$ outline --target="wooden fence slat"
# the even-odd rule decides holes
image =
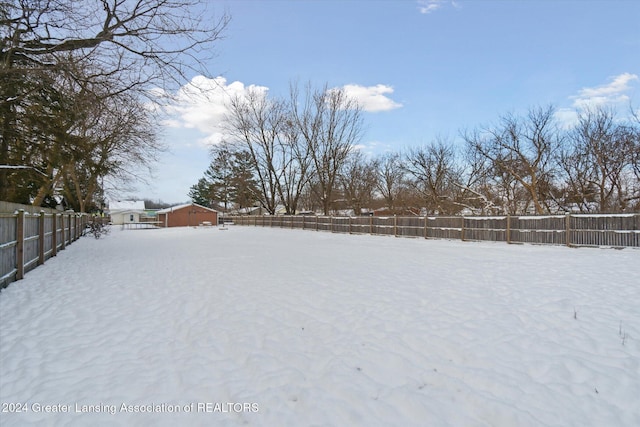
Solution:
[[[596,215],[587,215],[565,214],[565,215],[469,217],[432,217],[428,216],[420,217],[353,217],[315,216],[315,226],[307,224],[307,218],[294,216],[261,218],[253,221],[254,226],[273,226],[309,229],[339,233],[382,235],[405,237],[413,237],[450,239],[466,241],[501,241],[509,243],[547,244],[573,246],[599,246],[636,247],[640,246],[640,214]],[[250,225],[250,220],[244,221],[238,217],[233,221],[240,225]]]
[[[44,264],[45,260],[45,212],[41,211],[39,219],[39,241],[38,245],[39,249],[39,253],[38,264],[40,265]]]
[[[57,256],[58,244],[58,217],[56,213],[52,213],[52,256]]]
[[[16,276],[16,280],[20,280],[24,278],[24,229],[25,211],[22,209],[18,211],[16,233],[16,270],[17,268]]]
[[[33,208],[28,210],[20,209],[16,212],[0,214],[0,249],[2,256],[0,266],[0,288],[8,286],[11,282],[23,279],[27,272],[45,263],[48,257],[56,256],[59,248],[63,248],[82,237],[82,231],[88,220],[88,216],[84,214],[57,214],[56,212],[48,213],[43,209],[38,211]]]

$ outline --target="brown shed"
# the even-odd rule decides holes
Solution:
[[[197,226],[205,224],[212,225],[217,225],[218,221],[218,211],[193,203],[175,206],[157,211],[159,226],[164,227]]]

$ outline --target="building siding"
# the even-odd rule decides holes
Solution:
[[[115,212],[110,215],[111,223],[114,225],[121,225],[127,223],[135,223],[140,222],[140,213],[128,211],[129,212]],[[131,220],[131,215],[133,215],[133,220]]]
[[[158,213],[158,219],[161,227],[197,226],[207,221],[214,225],[217,225],[217,212],[205,209],[195,205],[191,205],[171,212],[163,213]]]

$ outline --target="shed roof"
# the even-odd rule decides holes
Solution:
[[[163,209],[157,211],[157,214],[164,214],[173,212],[182,209],[193,206],[213,212],[219,213],[215,210],[195,203],[186,203],[188,204],[184,204],[178,205]]]

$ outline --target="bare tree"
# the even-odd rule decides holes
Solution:
[[[377,190],[384,200],[387,208],[393,212],[397,208],[406,207],[402,196],[407,192],[405,172],[400,154],[396,153],[386,153],[379,158],[376,163],[376,170],[377,174],[376,187]]]
[[[244,97],[236,96],[230,100],[230,112],[226,120],[228,132],[231,138],[244,146],[250,154],[255,167],[260,191],[259,202],[270,214],[275,214],[280,192],[279,188],[282,165],[288,161],[280,157],[282,152],[279,146],[279,135],[281,131],[283,120],[283,103],[270,101],[265,94],[256,90],[249,90]]]
[[[243,96],[235,96],[230,103],[230,113],[227,118],[227,130],[231,138],[244,146],[252,159],[257,176],[257,182],[260,189],[260,203],[269,213],[274,214],[278,205],[282,204],[287,214],[295,214],[305,189],[312,178],[313,167],[311,148],[304,137],[292,107],[297,95],[292,85],[291,97],[289,101],[269,99],[266,93],[253,89]]]
[[[370,207],[374,197],[374,193],[377,186],[378,177],[376,172],[378,168],[377,161],[366,158],[362,151],[355,151],[348,159],[339,178],[343,194],[348,207],[352,208],[355,215],[361,215],[364,207]]]
[[[338,184],[337,179],[349,156],[362,135],[362,110],[353,99],[347,97],[344,91],[336,89],[330,90],[326,87],[314,90],[308,84],[304,99],[301,102],[297,88],[292,87],[292,101],[291,105],[293,116],[311,157],[313,168],[313,189],[321,203],[324,214],[328,215],[332,207],[333,197]]]
[[[461,210],[457,200],[460,189],[455,184],[460,181],[461,171],[457,164],[455,150],[452,145],[440,140],[430,145],[410,149],[406,155],[404,165],[412,186],[420,196],[429,213],[454,214]]]
[[[305,187],[311,178],[311,154],[308,146],[301,137],[299,129],[293,119],[291,109],[287,105],[286,116],[283,122],[280,137],[280,148],[283,161],[281,178],[278,186],[280,198],[288,214],[296,214]]]
[[[491,166],[489,161],[475,150],[467,146],[462,155],[463,168],[461,168],[460,181],[452,183],[461,190],[458,204],[474,213],[483,214],[494,214],[501,211],[501,204],[495,205],[502,199],[497,196],[494,186],[497,183],[492,179]]]
[[[571,200],[579,206],[581,210],[588,210],[595,205],[598,212],[619,212],[627,210],[629,205],[639,198],[638,185],[637,165],[633,158],[637,149],[638,129],[631,123],[624,123],[618,120],[614,111],[602,109],[584,111],[579,117],[578,123],[569,136],[569,144],[562,152],[560,158]]]
[[[634,110],[631,105],[631,123],[630,127],[633,129],[633,143],[631,160],[631,164],[634,174],[636,178],[636,185],[640,185],[640,110]]]
[[[74,53],[74,61],[91,62],[99,73],[129,83],[124,87],[129,88],[152,83],[157,85],[185,80],[187,71],[206,74],[202,54],[219,40],[230,19],[226,14],[217,19],[211,17],[206,11],[207,2],[200,0],[90,0],[86,1],[64,0],[11,0],[4,3],[0,9],[1,37],[0,61],[4,72],[32,72],[42,69],[65,69],[69,63],[68,53]],[[80,79],[91,79],[96,76],[84,75]]]
[[[119,91],[107,81],[99,80],[78,82],[78,80],[64,74],[51,76],[47,86],[39,89],[29,96],[29,102],[24,104],[29,110],[13,122],[12,129],[21,131],[11,140],[9,156],[31,165],[35,165],[44,173],[30,180],[25,202],[32,202],[27,198],[33,198],[34,205],[39,205],[56,193],[63,195],[68,205],[83,212],[92,205],[94,195],[102,194],[109,183],[129,184],[142,179],[139,172],[152,165],[163,146],[158,143],[155,125],[138,98],[132,93]],[[11,177],[8,183],[18,189],[23,181],[16,177]],[[76,68],[77,75],[90,70]]]
[[[468,133],[464,135],[467,144],[490,162],[495,176],[501,177],[501,181],[513,190],[512,194],[517,197],[517,192],[511,183],[516,182],[526,191],[526,200],[519,197],[517,202],[523,206],[521,210],[526,211],[527,204],[532,203],[536,213],[540,214],[549,211],[545,189],[549,188],[549,183],[553,180],[555,171],[554,154],[561,144],[561,136],[554,121],[554,107],[530,109],[526,117],[521,117],[511,114],[503,116],[497,126],[483,128],[479,131]]]
[[[219,39],[229,20],[228,16],[210,20],[202,11],[207,2],[195,0],[90,0],[81,2],[72,0],[11,0],[0,3],[0,136],[0,164],[39,166],[35,163],[50,155],[49,142],[61,139],[55,134],[61,129],[67,133],[65,144],[71,144],[73,135],[59,126],[63,108],[69,109],[68,115],[75,115],[74,123],[81,122],[74,104],[78,94],[93,91],[96,102],[134,90],[140,95],[155,86],[167,88],[185,79],[188,71],[206,72],[201,55]],[[42,200],[35,192],[39,186],[35,176],[10,174],[4,168],[0,173],[0,198],[19,201]],[[60,87],[62,81],[75,83]],[[136,153],[131,153],[130,159],[136,159]]]
[[[77,210],[84,213],[98,190],[103,191],[106,183],[106,192],[110,188],[127,186],[134,182],[144,181],[144,177],[139,173],[146,168],[150,169],[164,147],[158,142],[155,124],[146,113],[137,98],[125,93],[100,100],[92,105],[85,104],[93,98],[83,99],[83,104],[78,106],[79,112],[67,131],[58,135],[49,152],[52,156],[41,159],[41,163],[51,175],[51,182],[42,185],[33,203],[39,206],[42,196],[62,182],[65,199]]]
[[[561,149],[558,155],[558,163],[560,167],[565,186],[564,205],[570,208],[575,206],[581,213],[594,212],[599,210],[597,199],[598,190],[593,175],[592,162],[587,153],[586,147],[580,145],[575,138],[576,134],[569,138],[569,144]]]

